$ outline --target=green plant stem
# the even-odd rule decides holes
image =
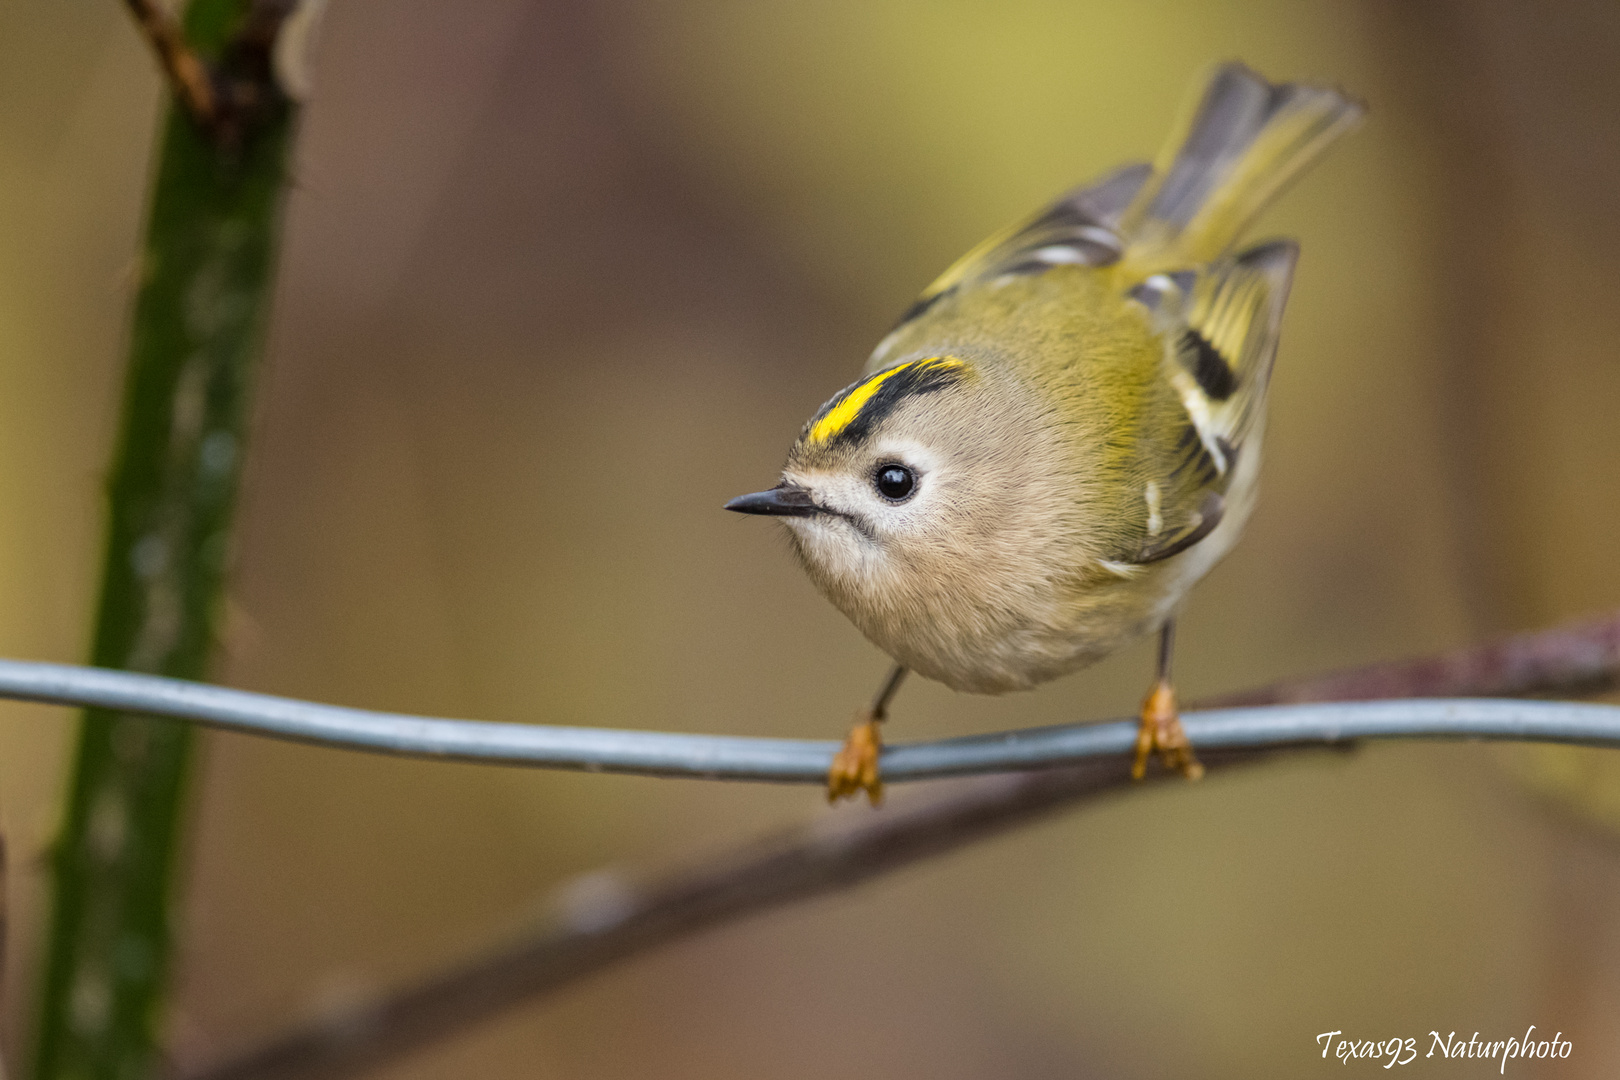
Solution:
[[[211,138],[180,109],[171,108],[163,125],[133,318],[122,428],[109,481],[109,527],[91,662],[97,666],[199,679],[206,673],[218,622],[249,404],[273,286],[272,267],[293,112],[271,89],[270,102],[246,136],[231,146]],[[35,1053],[35,1080],[136,1080],[156,1073],[170,929],[169,897],[181,841],[185,782],[192,741],[189,725],[94,708],[86,711],[68,792],[63,830],[54,853],[55,899]],[[187,39],[203,57],[219,57],[250,7],[249,0],[197,0],[186,12]]]

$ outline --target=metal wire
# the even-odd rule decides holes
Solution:
[[[350,709],[147,675],[58,664],[0,659],[0,698],[114,709],[192,721],[218,728],[333,747],[403,755],[523,766],[650,775],[823,783],[837,742],[707,735],[455,720]],[[1203,749],[1339,743],[1368,738],[1476,739],[1542,741],[1620,747],[1620,706],[1546,701],[1482,699],[1413,699],[1235,708],[1186,713],[1182,719],[1193,746]],[[1135,720],[1059,726],[887,746],[883,756],[884,779],[888,782],[1062,766],[1093,758],[1129,755],[1135,743]]]

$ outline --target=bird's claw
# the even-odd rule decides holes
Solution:
[[[882,742],[877,719],[869,712],[862,714],[864,718],[852,728],[842,747],[835,756],[828,774],[828,802],[833,803],[844,797],[855,797],[864,789],[872,806],[880,805],[883,797],[883,786],[880,769]]]
[[[1205,768],[1197,761],[1180,720],[1175,691],[1168,681],[1157,682],[1143,704],[1131,775],[1134,780],[1144,779],[1148,760],[1156,751],[1166,771],[1177,771],[1190,780],[1201,779]]]

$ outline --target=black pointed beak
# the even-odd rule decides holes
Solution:
[[[737,497],[726,503],[724,509],[741,513],[782,516],[812,516],[825,512],[814,502],[810,491],[796,484],[785,481],[773,488]]]

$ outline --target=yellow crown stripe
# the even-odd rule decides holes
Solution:
[[[857,385],[811,427],[806,441],[814,443],[829,441],[852,424],[865,406],[886,381],[907,370],[918,366],[927,367],[952,368],[964,366],[962,361],[946,357],[935,357],[927,359],[907,362],[878,373]]]

